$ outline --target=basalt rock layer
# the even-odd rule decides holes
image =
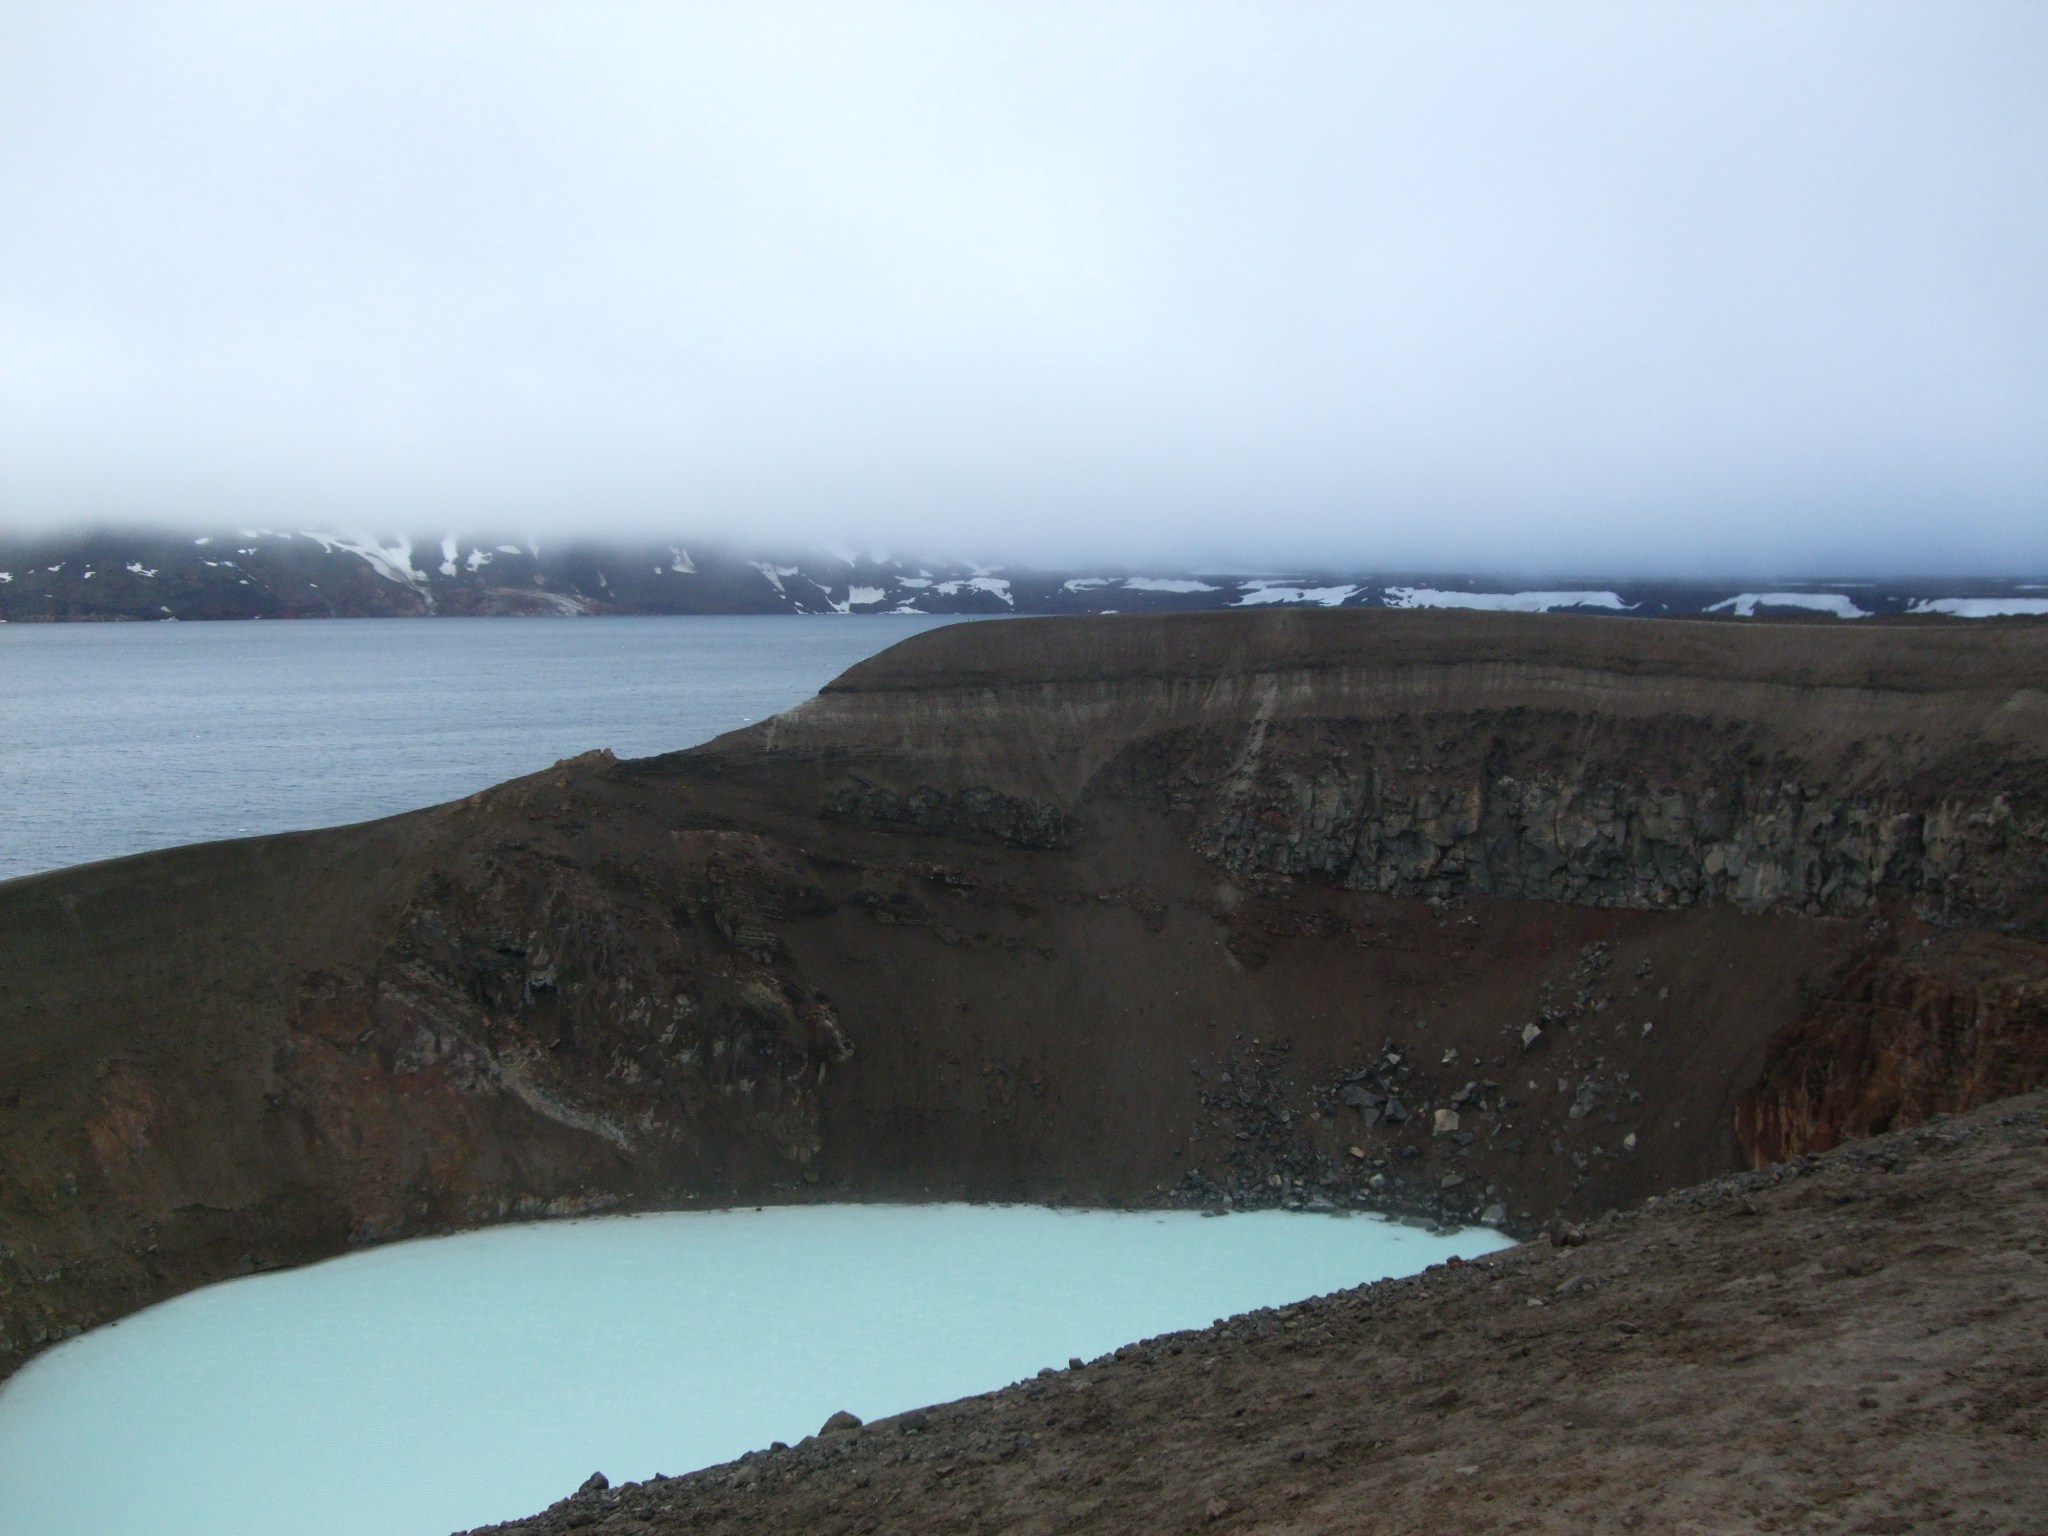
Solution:
[[[53,1339],[203,1281],[414,1233],[608,1206],[779,1199],[942,1197],[1384,1206],[1531,1227],[2039,1082],[2040,978],[2048,973],[2048,628],[1610,623],[1561,617],[1343,612],[1020,621],[931,632],[861,665],[797,710],[689,752],[624,763],[601,751],[449,805],[358,827],[181,849],[0,884],[0,1370]]]

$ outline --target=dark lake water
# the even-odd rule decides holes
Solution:
[[[634,757],[687,747],[798,703],[857,660],[948,619],[918,616],[749,616],[0,626],[0,879],[192,841],[347,823],[441,802],[599,746]]]

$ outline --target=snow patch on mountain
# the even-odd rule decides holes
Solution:
[[[937,593],[947,596],[956,596],[967,590],[975,590],[992,594],[1009,606],[1015,608],[1015,601],[1008,579],[982,575],[960,580],[941,582],[934,589]]]
[[[1260,579],[1244,583],[1246,589],[1231,606],[1241,607],[1274,604],[1302,604],[1337,607],[1364,589],[1356,585],[1315,587],[1300,584]]]
[[[1122,577],[1093,576],[1068,579],[1063,584],[1064,590],[1076,593],[1114,587],[1125,591],[1177,594],[1181,595],[1222,591],[1219,586],[1196,579],[1136,576]]]
[[[1833,593],[1789,592],[1746,592],[1709,605],[1704,612],[1728,612],[1743,618],[1754,617],[1760,607],[1798,610],[1826,613],[1842,619],[1856,619],[1871,616],[1845,595]]]
[[[1512,612],[1546,612],[1559,609],[1590,608],[1624,611],[1632,607],[1612,591],[1577,590],[1496,592],[1472,592],[1419,587],[1390,587],[1385,590],[1383,601],[1388,608],[1433,608]]]
[[[799,568],[794,566],[779,566],[769,562],[758,562],[753,562],[756,569],[760,571],[777,593],[787,597],[788,593],[783,584],[782,577],[799,575]]]
[[[302,536],[319,543],[326,552],[333,553],[337,550],[359,556],[380,576],[399,584],[423,591],[428,591],[427,577],[413,567],[411,539],[399,538],[387,545],[361,534],[350,537],[307,531]]]

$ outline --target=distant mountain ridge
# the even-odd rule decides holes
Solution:
[[[1879,615],[2048,616],[2048,580],[2006,579],[1711,582],[1615,579],[1521,584],[1454,573],[1399,573],[1333,570],[1228,574],[1159,568],[1037,568],[819,554],[782,555],[670,540],[500,540],[454,536],[426,540],[328,532],[245,529],[211,534],[93,532],[35,537],[0,536],[0,622],[616,614],[1066,614],[1275,606],[1422,607],[1609,613],[1634,616],[1812,614],[1851,619]]]

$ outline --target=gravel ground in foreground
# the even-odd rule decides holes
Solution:
[[[1540,1531],[2044,1532],[2048,1519],[2048,1096],[2037,1095],[1674,1194],[1552,1240],[1152,1341],[1002,1391],[820,1437],[687,1476],[577,1494],[499,1533],[613,1532]]]

